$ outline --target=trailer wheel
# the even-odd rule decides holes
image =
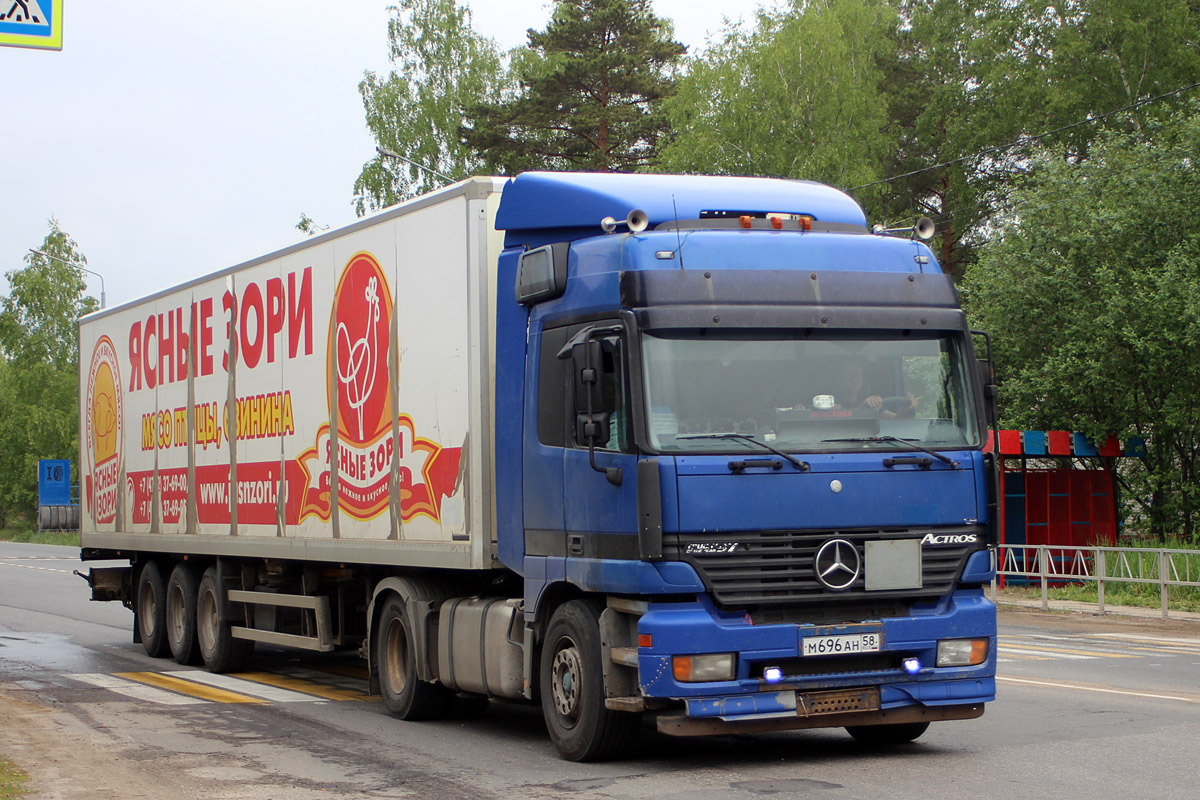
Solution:
[[[592,604],[575,599],[560,606],[551,617],[541,655],[539,676],[542,708],[550,738],[563,758],[574,761],[597,761],[621,756],[633,744],[640,726],[640,714],[611,711],[605,707],[599,628],[599,612]]]
[[[379,678],[380,692],[385,706],[391,714],[405,720],[419,720],[440,718],[447,715],[454,700],[454,695],[443,684],[425,682],[418,678],[416,668],[416,650],[404,602],[398,594],[391,594],[382,605],[374,649],[375,671]]]
[[[929,727],[930,722],[918,722],[901,724],[864,726],[850,726],[845,729],[853,738],[862,743],[881,745],[901,744],[911,742],[920,737]]]
[[[158,561],[149,561],[141,569],[137,584],[135,621],[140,639],[146,652],[152,657],[158,658],[166,656],[170,652],[166,634],[166,585]]]
[[[200,658],[196,629],[197,584],[194,571],[188,563],[180,562],[173,569],[167,584],[165,605],[166,635],[170,650],[175,660],[180,664],[187,665],[198,663]]]
[[[216,567],[212,566],[205,571],[199,585],[196,603],[196,630],[200,653],[206,667],[210,672],[219,673],[243,671],[253,655],[254,645],[253,640],[235,639],[232,635],[232,625],[219,619],[220,589]]]

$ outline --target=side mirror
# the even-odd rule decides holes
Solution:
[[[987,358],[976,360],[976,372],[983,393],[986,417],[998,447],[999,433],[996,416],[996,402],[998,394],[998,388],[996,384],[991,336],[986,331],[972,330],[968,332],[973,336],[981,336],[985,343]]]
[[[605,381],[604,360],[605,356],[602,343],[597,337],[607,334],[618,334],[622,331],[618,325],[605,328],[587,327],[575,335],[558,351],[557,358],[571,358],[573,367],[576,420],[576,441],[588,446],[590,466],[594,471],[604,473],[609,483],[620,487],[624,475],[620,467],[600,467],[595,460],[596,444],[607,444],[611,434],[611,416],[617,409],[618,397],[605,395],[605,385],[615,386],[616,381]]]
[[[606,398],[604,391],[604,356],[601,341],[590,340],[574,348],[572,353],[575,379],[575,409],[578,414],[611,414],[615,409],[614,404],[615,398]]]
[[[981,385],[985,386],[994,384],[994,371],[992,362],[984,359],[976,359],[976,369]]]
[[[590,415],[586,413],[577,414],[576,427],[576,440],[581,443],[594,443],[599,446],[607,443],[611,434],[611,417],[609,413],[603,412],[598,412]]]

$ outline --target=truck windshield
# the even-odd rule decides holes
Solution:
[[[649,443],[657,452],[696,452],[743,453],[756,449],[754,440],[788,452],[843,452],[853,450],[908,450],[910,443],[933,449],[978,447],[979,434],[961,337],[952,334],[906,335],[902,331],[820,337],[802,332],[764,331],[715,334],[709,331],[653,331],[643,336]]]

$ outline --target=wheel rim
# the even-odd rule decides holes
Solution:
[[[217,624],[217,607],[213,593],[209,591],[202,591],[198,600],[197,615],[197,636],[203,653],[212,653],[215,647]]]
[[[154,593],[147,583],[140,594],[139,609],[138,617],[143,639],[152,638],[156,633],[157,605]]]
[[[408,651],[407,640],[403,626],[399,619],[391,619],[386,632],[382,674],[391,692],[399,696],[404,690],[407,683],[407,663]]]
[[[580,704],[580,693],[582,674],[582,665],[579,650],[573,641],[564,639],[555,655],[551,667],[551,692],[555,708],[562,718],[572,724],[578,719]]]
[[[185,600],[182,586],[174,585],[169,593],[167,600],[167,617],[169,632],[172,640],[177,643],[182,642],[185,623]]]

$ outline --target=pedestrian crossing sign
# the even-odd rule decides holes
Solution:
[[[64,0],[0,0],[0,46],[9,46],[56,50],[62,50],[62,10]]]

